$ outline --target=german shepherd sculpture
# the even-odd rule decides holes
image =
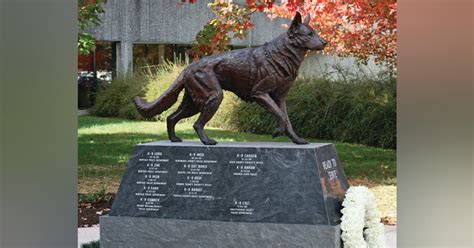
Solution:
[[[277,38],[259,47],[234,50],[216,55],[205,57],[198,61],[189,65],[178,77],[172,85],[157,99],[149,103],[137,96],[134,100],[137,109],[143,117],[150,118],[161,113],[172,106],[177,100],[179,94],[184,88],[185,92],[183,99],[178,109],[167,118],[167,128],[169,139],[173,142],[183,141],[175,135],[175,125],[181,119],[190,117],[200,112],[200,116],[193,126],[202,142],[207,145],[216,145],[216,141],[208,137],[204,131],[204,126],[215,114],[223,98],[223,90],[229,90],[245,101],[255,101],[276,117],[278,121],[278,126],[273,133],[273,138],[286,133],[295,144],[307,144],[307,141],[297,136],[292,127],[287,113],[286,102],[287,94],[297,75],[300,66],[308,50],[322,50],[327,43],[316,34],[315,30],[308,25],[310,18],[308,14],[302,23],[301,14],[297,12],[288,30]]]

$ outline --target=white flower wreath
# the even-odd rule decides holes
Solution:
[[[355,187],[351,187],[347,190],[345,198],[342,204],[343,208],[341,211],[343,215],[341,219],[341,228],[342,232],[341,237],[344,244],[344,248],[385,248],[384,230],[383,225],[380,221],[380,215],[375,202],[373,193],[366,187],[362,186],[357,186]]]

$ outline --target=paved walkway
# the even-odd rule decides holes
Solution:
[[[89,228],[78,228],[78,248],[81,248],[81,245],[89,243],[93,241],[99,240],[100,236],[100,231],[99,227],[91,227]],[[397,233],[396,226],[385,226],[385,236],[387,243],[387,248],[396,248],[396,241]]]
[[[84,244],[90,243],[90,242],[99,240],[100,238],[100,231],[99,227],[89,227],[85,228],[78,228],[78,248],[81,248],[81,245]]]
[[[397,246],[397,230],[396,226],[385,226],[385,237],[387,245],[387,248],[396,248]]]
[[[82,110],[78,110],[78,116],[88,115],[89,114],[89,110],[88,109],[84,109]]]

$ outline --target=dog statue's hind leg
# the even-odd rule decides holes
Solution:
[[[223,99],[223,92],[219,82],[215,76],[212,71],[205,73],[201,71],[196,73],[192,79],[188,82],[187,86],[194,89],[194,94],[192,95],[193,101],[199,109],[201,113],[197,120],[194,124],[193,127],[197,133],[202,143],[208,145],[214,145],[218,143],[207,136],[204,130],[204,127],[208,121],[212,118],[217,111]]]
[[[178,137],[176,136],[175,131],[175,125],[182,119],[190,117],[198,113],[199,112],[197,107],[193,103],[191,98],[187,92],[185,92],[185,94],[181,103],[177,110],[169,116],[167,118],[167,128],[168,134],[170,141],[175,142],[181,142],[182,140]]]
[[[217,111],[218,108],[223,98],[223,95],[221,91],[221,94],[209,100],[204,106],[200,115],[198,119],[193,126],[197,133],[202,143],[208,145],[214,145],[218,143],[213,139],[209,138],[206,134],[204,130],[204,127],[208,121],[212,118]]]

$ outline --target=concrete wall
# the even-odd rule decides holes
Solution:
[[[208,20],[215,16],[207,6],[208,1],[198,1],[194,4],[185,4],[180,7],[178,6],[179,0],[108,0],[105,6],[105,14],[101,16],[103,24],[89,30],[97,40],[106,41],[130,41],[136,43],[184,44],[189,44],[194,40],[197,33],[206,24]],[[286,30],[280,26],[284,23],[290,23],[285,19],[279,19],[271,22],[264,13],[253,13],[252,20],[256,26],[249,34],[245,40],[237,39],[233,40],[233,45],[262,45],[265,41],[269,41]]]
[[[117,73],[124,74],[132,71],[133,51],[133,44],[141,43],[152,44],[191,44],[194,40],[197,33],[214,15],[207,5],[208,1],[201,0],[194,4],[186,4],[178,6],[180,0],[108,0],[105,6],[105,14],[101,15],[102,25],[93,27],[89,31],[97,40],[102,41],[118,42],[116,47],[117,61]],[[344,59],[328,56],[318,56],[311,54],[305,61],[300,71],[304,77],[318,77],[324,75],[329,75],[335,79],[339,79],[338,70],[334,70],[334,66],[339,67],[347,67],[346,71],[353,71],[357,74],[369,72],[377,72],[381,69],[373,65],[361,70],[353,59]],[[251,20],[255,25],[244,40],[238,39],[233,39],[231,44],[241,46],[258,46],[275,38],[286,30],[281,24],[289,24],[289,20],[280,18],[271,20],[263,13],[254,13]],[[244,3],[244,0],[237,0]]]
[[[353,80],[362,78],[377,79],[384,78],[384,73],[386,73],[388,68],[382,65],[376,64],[372,58],[366,65],[358,63],[356,59],[351,57],[347,58],[338,57],[327,55],[316,54],[315,52],[311,52],[305,59],[299,70],[299,77],[308,78],[326,78],[332,80]]]

